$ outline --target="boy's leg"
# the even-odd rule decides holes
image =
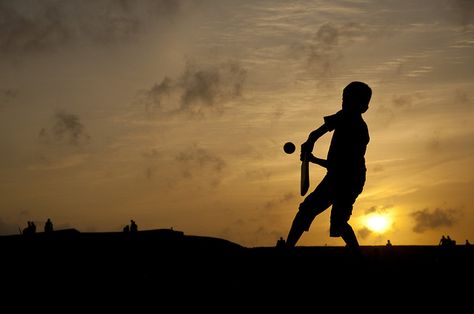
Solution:
[[[342,226],[341,231],[341,236],[343,240],[344,240],[348,247],[354,248],[358,248],[359,246],[359,244],[356,236],[352,228],[348,222],[347,222]]]
[[[352,209],[352,203],[343,202],[339,202],[335,200],[331,212],[330,235],[332,237],[342,237],[342,238],[346,244],[347,252],[351,258],[354,258],[358,261],[362,261],[363,255],[360,249],[359,243],[353,229],[348,222],[351,215]]]
[[[331,191],[329,178],[326,176],[316,188],[313,192],[309,194],[299,206],[299,209],[293,221],[287,237],[286,244],[287,247],[294,247],[302,235],[304,231],[308,231],[311,224],[315,217],[333,204],[330,195]]]
[[[346,193],[339,193],[335,197],[333,206],[331,211],[330,224],[330,237],[342,237],[348,247],[354,248],[358,248],[359,244],[356,236],[352,228],[348,222],[352,214],[353,205],[358,195],[357,193],[348,193],[344,195]]]
[[[334,202],[331,212],[330,235],[332,237],[342,237],[348,247],[355,248],[359,248],[359,244],[356,236],[352,228],[348,222],[352,214],[353,206],[357,198],[362,191],[365,183],[365,173],[363,173],[358,176],[352,177],[341,176],[337,178],[337,184],[335,185]]]
[[[307,215],[304,214],[300,211],[298,211],[293,221],[287,237],[286,244],[287,247],[294,247],[299,240],[305,230],[306,221],[308,220]]]

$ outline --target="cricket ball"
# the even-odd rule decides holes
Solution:
[[[290,154],[292,154],[295,150],[296,148],[294,143],[290,142],[286,142],[283,147],[285,153]]]

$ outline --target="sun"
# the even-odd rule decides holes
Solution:
[[[366,218],[366,222],[365,223],[366,225],[371,231],[379,233],[383,233],[387,231],[389,229],[390,225],[390,220],[388,216],[379,214],[372,214]]]

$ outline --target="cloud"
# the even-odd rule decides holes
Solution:
[[[180,84],[183,88],[183,92],[181,95],[181,105],[180,109],[184,111],[199,113],[203,110],[210,109],[219,111],[223,102],[234,99],[241,96],[243,84],[246,76],[246,71],[241,67],[239,63],[230,61],[219,65],[217,68],[213,67],[202,69],[191,63],[188,63],[184,72],[180,79]]]
[[[272,200],[269,201],[264,204],[264,208],[265,210],[269,210],[274,208],[280,204],[284,204],[287,203],[295,198],[295,194],[293,192],[289,192],[276,199]]]
[[[13,89],[0,89],[0,109],[10,104],[13,100],[17,98],[18,94],[18,91]]]
[[[180,11],[182,1],[160,0],[144,0],[140,1],[120,0],[72,1],[65,1],[45,0],[37,2],[18,0],[20,1],[0,1],[0,54],[32,53],[42,51],[48,51],[83,40],[99,44],[118,42],[129,39],[146,30],[150,23],[171,19]]]
[[[389,209],[393,207],[393,205],[384,205],[382,206],[373,206],[365,210],[365,215],[367,215],[373,213],[384,213],[388,212]]]
[[[463,107],[472,108],[473,106],[473,102],[470,96],[465,90],[458,89],[454,91],[454,104]]]
[[[265,181],[269,181],[273,174],[269,169],[262,167],[261,168],[245,170],[245,180],[252,181],[256,180],[257,181],[263,180]]]
[[[405,75],[405,76],[410,77],[419,77],[427,74],[433,71],[433,67],[431,66],[418,66],[416,69],[412,70],[406,74]]]
[[[42,6],[32,6],[28,11],[27,2],[23,1],[14,2],[12,1],[2,1],[0,5],[0,53],[4,54],[44,50],[50,47],[65,44],[71,37],[74,31],[65,25],[62,17],[60,6],[50,1],[45,1]]]
[[[150,150],[142,154],[142,155],[145,160],[146,165],[145,170],[145,175],[148,180],[152,180],[155,175],[157,168],[156,164],[160,159],[161,155],[159,151],[158,150],[154,148]]]
[[[414,212],[410,215],[415,219],[415,225],[412,230],[417,233],[422,233],[428,230],[433,230],[438,229],[442,227],[450,227],[454,225],[458,218],[459,214],[458,210],[451,209],[447,209],[437,208],[432,211],[425,209]]]
[[[82,164],[89,159],[89,154],[83,154],[79,153],[73,154],[68,154],[64,155],[58,152],[54,152],[56,153],[51,157],[45,156],[47,155],[42,155],[38,158],[38,162],[29,166],[27,169],[37,171],[43,171],[64,169],[77,166]]]
[[[176,156],[176,160],[181,163],[188,165],[195,164],[201,167],[208,167],[217,172],[221,172],[224,167],[225,167],[225,163],[223,159],[217,156],[213,155],[208,151],[202,148],[194,147],[189,150],[181,152]]]
[[[220,182],[222,173],[226,166],[224,159],[205,149],[193,145],[188,149],[177,154],[175,160],[178,162],[182,177],[188,179],[193,178],[196,173],[200,172],[203,177],[211,180],[211,186],[217,186]],[[202,173],[207,171],[207,174]]]
[[[164,97],[169,97],[172,91],[174,90],[175,86],[174,82],[168,77],[165,77],[160,84],[154,84],[149,90],[144,93],[144,98],[145,96],[144,102],[146,111],[150,111],[154,109],[162,109],[162,102]]]
[[[412,104],[413,100],[411,95],[394,95],[392,101],[394,106],[397,107],[404,107],[409,106]]]
[[[473,23],[474,23],[474,2],[471,0],[451,0],[450,2],[451,6],[455,11],[459,23],[463,26],[467,26]]]
[[[311,42],[305,47],[308,52],[307,59],[310,71],[318,78],[324,79],[332,75],[343,57],[343,47],[344,47],[360,39],[364,29],[363,25],[356,23],[347,23],[339,25],[336,25],[332,23],[325,23],[320,26]]]
[[[382,165],[378,164],[376,165],[372,168],[372,171],[375,173],[383,172],[385,169],[386,168]]]
[[[53,116],[53,121],[51,126],[46,128],[42,128],[39,132],[39,139],[47,143],[65,144],[66,145],[78,146],[84,143],[89,141],[90,137],[85,131],[85,129],[80,119],[77,115],[63,112],[58,112]]]
[[[441,147],[442,147],[442,143],[439,130],[435,130],[432,135],[428,140],[427,147],[428,151],[433,152],[431,153],[438,152],[439,152]]]
[[[140,93],[138,102],[144,105],[147,112],[155,112],[166,115],[184,114],[194,117],[203,117],[210,113],[222,113],[226,102],[239,98],[242,94],[242,90],[246,77],[246,71],[237,61],[228,61],[213,65],[198,65],[192,62],[187,62],[183,73],[176,79],[165,77],[159,84],[154,84],[151,88]]]
[[[358,235],[358,237],[362,239],[366,239],[368,237],[372,234],[372,230],[371,232],[367,227],[364,227],[362,228],[357,231]]]

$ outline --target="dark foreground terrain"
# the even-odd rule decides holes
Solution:
[[[27,304],[56,303],[59,299],[73,307],[105,305],[111,308],[147,305],[159,308],[165,305],[176,310],[183,308],[206,309],[212,305],[223,304],[222,312],[227,313],[231,309],[253,313],[256,305],[276,309],[282,306],[317,308],[327,306],[338,308],[347,307],[369,308],[376,302],[386,304],[384,310],[408,306],[435,307],[452,303],[472,308],[474,269],[474,249],[470,246],[459,245],[451,247],[427,246],[363,246],[364,259],[359,259],[349,254],[344,247],[299,247],[289,250],[272,247],[247,248],[223,239],[186,235],[181,232],[166,229],[143,231],[136,233],[82,233],[70,228],[47,234],[0,236],[3,303],[20,297]]]

